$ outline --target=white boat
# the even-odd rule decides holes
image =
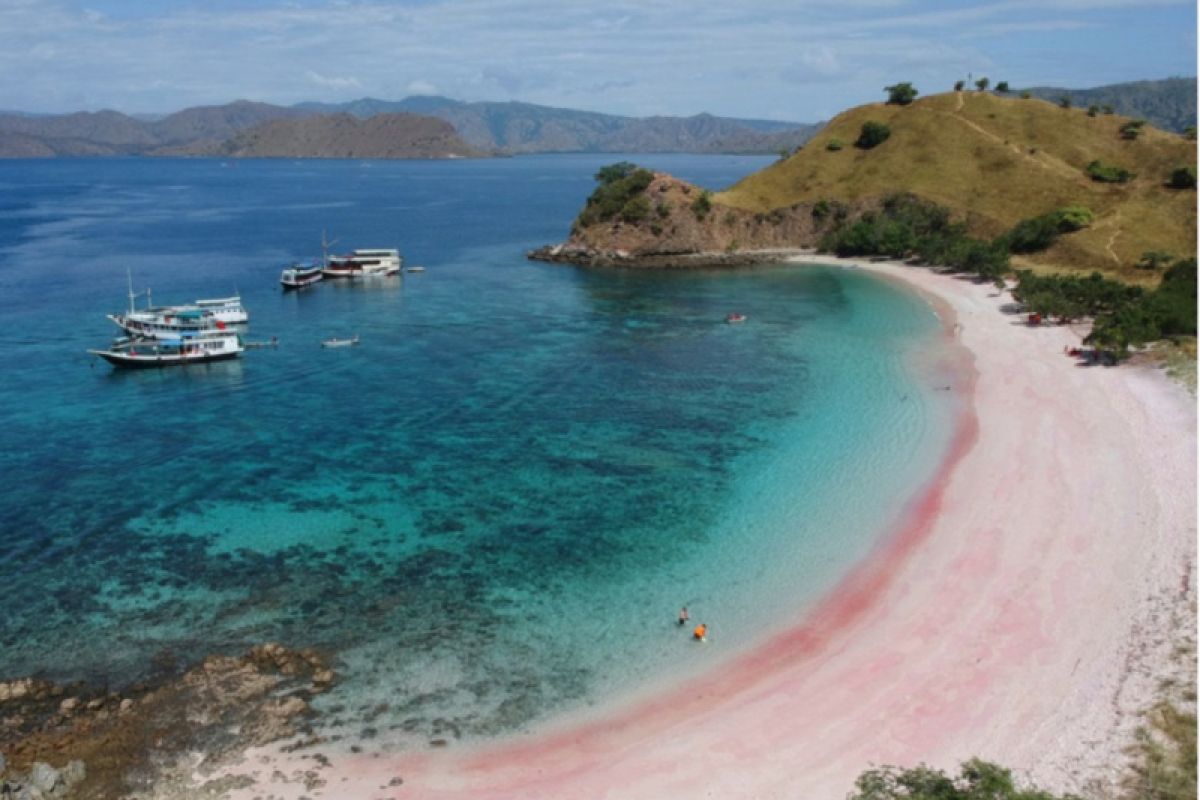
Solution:
[[[324,276],[322,270],[322,266],[318,264],[305,265],[295,264],[282,271],[280,281],[285,291],[306,287],[322,280]]]
[[[88,352],[103,358],[115,366],[125,368],[152,368],[218,361],[237,358],[244,350],[239,335],[232,331],[212,331],[196,334],[189,334],[173,339],[143,339],[139,338],[118,340],[108,350],[89,350]]]
[[[331,348],[353,346],[359,344],[359,338],[357,334],[350,338],[331,338],[322,341],[322,347]]]
[[[420,265],[414,265],[407,268],[406,271],[410,273],[421,273],[425,272],[425,267]]]
[[[150,289],[140,293],[134,293],[130,274],[128,288],[129,307],[125,313],[105,315],[131,337],[174,339],[186,334],[195,334],[224,329],[226,325],[213,311],[196,305],[153,307]],[[235,301],[244,321],[246,316],[240,305],[240,298],[224,298],[205,302],[223,304],[227,309],[230,300]],[[136,308],[136,299],[142,295],[146,295],[146,306],[140,309]]]
[[[322,273],[327,278],[356,278],[399,274],[403,266],[403,260],[397,249],[364,249],[352,251],[349,255],[327,256]]]
[[[227,324],[248,324],[248,313],[242,305],[239,294],[231,297],[207,299],[199,299],[195,301],[195,307],[211,313],[216,320]],[[181,305],[180,309],[188,308]]]

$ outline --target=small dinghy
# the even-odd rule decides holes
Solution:
[[[331,338],[322,341],[322,347],[330,348],[354,346],[359,344],[359,338],[357,334],[350,338]]]
[[[726,323],[733,324],[742,323],[746,321],[747,317],[743,314],[734,312],[736,313],[730,313],[725,319]]]

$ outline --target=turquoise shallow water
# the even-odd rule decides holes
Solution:
[[[878,541],[908,496],[931,475],[951,432],[950,400],[913,359],[939,346],[937,321],[923,300],[866,274],[833,268],[783,267],[687,274],[593,271],[526,262],[523,250],[561,238],[590,189],[590,174],[614,156],[563,156],[453,163],[389,162],[60,161],[0,163],[0,337],[10,361],[0,392],[0,572],[8,588],[8,612],[0,620],[0,672],[127,683],[151,670],[270,639],[330,649],[341,661],[342,685],[322,701],[327,729],[378,749],[509,732],[661,679],[710,666],[793,621]],[[278,350],[252,351],[238,362],[158,372],[118,373],[84,354],[113,333],[102,314],[122,307],[126,267],[163,302],[241,291],[252,316],[251,339],[279,336]],[[429,271],[368,286],[326,285],[284,296],[274,283],[283,262],[312,255],[324,227],[346,247],[398,247]],[[716,188],[762,166],[762,158],[658,156],[640,161]],[[697,651],[672,621],[683,602],[712,627],[711,646]],[[321,350],[320,338],[355,333],[363,340],[354,350]],[[732,309],[750,316],[740,327],[723,324]]]

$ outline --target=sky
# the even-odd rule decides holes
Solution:
[[[986,77],[1015,87],[1040,85],[1079,88],[1133,80],[1196,75],[1196,0],[933,0],[604,0],[0,0],[0,109],[53,113],[110,108],[127,113],[158,113],[247,99],[286,105],[311,100],[338,102],[365,97],[396,99],[415,94],[438,94],[462,100],[510,100],[636,116],[712,114],[805,122],[825,119],[852,105],[884,99],[883,86],[907,80],[925,94],[946,91],[959,79]]]

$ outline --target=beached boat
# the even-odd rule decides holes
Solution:
[[[321,265],[317,264],[304,265],[295,264],[282,271],[280,281],[285,291],[297,289],[306,287],[322,280],[324,276]]]
[[[359,338],[357,334],[350,338],[331,338],[322,341],[322,347],[328,348],[332,348],[352,346],[359,344]]]
[[[207,299],[198,299],[193,306],[209,313],[217,320],[226,324],[248,324],[248,313],[242,305],[240,295],[230,297]],[[189,306],[180,306],[179,309],[187,309]]]
[[[125,368],[152,368],[211,362],[237,358],[244,349],[237,333],[230,331],[211,331],[198,334],[188,334],[175,339],[155,338],[133,338],[118,340],[106,350],[88,350],[91,354],[100,356],[115,366]]]
[[[397,249],[366,249],[354,251],[348,255],[328,256],[322,271],[325,278],[357,278],[400,274],[403,264],[403,260]]]

